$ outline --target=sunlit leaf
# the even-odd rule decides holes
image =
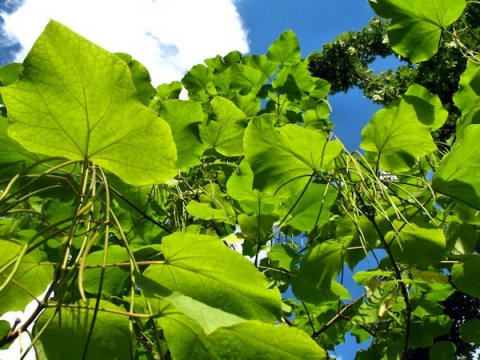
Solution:
[[[434,263],[443,260],[446,256],[445,250],[446,248],[446,240],[442,229],[435,228],[423,223],[417,224],[413,223],[407,224],[400,224],[400,222],[394,222],[396,228],[402,228],[399,232],[392,232],[387,234],[386,238],[394,237],[390,244],[390,248],[393,255],[397,261],[409,264],[417,264]]]
[[[246,125],[246,115],[229,100],[222,97],[214,97],[210,103],[212,114],[212,118],[204,125],[200,126],[200,132],[202,140],[206,143],[207,147],[213,148],[221,154],[227,156],[238,156],[243,155],[243,136]]]
[[[267,57],[271,62],[276,63],[282,66],[285,65],[292,65],[298,63],[301,55],[300,48],[297,37],[293,31],[289,30],[283,32],[279,38],[270,46],[267,53]]]
[[[327,221],[330,216],[330,209],[337,197],[337,191],[331,186],[323,184],[316,184],[309,184],[305,192],[299,193],[291,197],[284,202],[285,209],[292,209],[290,213],[291,218],[289,219],[287,223],[297,229],[303,231],[311,231],[317,226]]]
[[[161,116],[171,127],[178,154],[178,167],[182,169],[197,165],[201,163],[200,158],[204,150],[204,146],[200,139],[198,125],[202,122],[204,117],[202,108],[199,103],[191,101],[169,100],[163,100],[159,112]]]
[[[129,68],[132,75],[132,80],[136,89],[137,96],[141,103],[148,106],[155,95],[156,91],[152,85],[150,75],[147,69],[141,63],[134,59],[133,59],[131,55],[123,53],[116,53],[122,60],[126,62]]]
[[[244,145],[247,159],[254,174],[254,187],[272,194],[278,193],[284,193],[290,196],[290,185],[296,189],[303,188],[314,173],[331,168],[331,161],[340,154],[343,148],[339,140],[329,141],[324,133],[304,128],[298,125],[289,124],[279,128],[274,128],[270,116],[255,117],[249,124],[245,133]]]
[[[304,332],[293,327],[289,327],[285,325],[275,325],[267,324],[257,321],[250,321],[232,326],[228,328],[220,328],[210,336],[210,340],[216,344],[222,344],[218,349],[221,359],[231,359],[235,358],[240,359],[297,359],[302,360],[306,359],[319,360],[327,358],[326,353],[321,347]]]
[[[51,156],[60,156],[73,160],[90,160],[116,174],[125,181],[137,185],[164,182],[176,174],[176,150],[169,126],[137,99],[136,91],[127,64],[116,56],[95,45],[57,22],[51,21],[40,36],[24,61],[20,81],[0,89],[8,110],[9,126],[9,135],[30,151]]]
[[[300,267],[297,276],[293,279],[292,288],[295,295],[299,298],[308,302],[319,302],[328,295],[331,289],[331,284],[333,279],[339,272],[342,266],[344,249],[340,243],[336,241],[329,240],[317,245],[307,252],[300,262]]]
[[[86,262],[87,267],[84,271],[83,285],[85,290],[90,293],[95,294],[101,293],[107,296],[120,296],[125,286],[126,281],[130,277],[129,266],[109,266],[104,269],[103,282],[101,290],[99,287],[102,270],[104,254],[104,250],[96,251],[88,255]],[[128,263],[129,257],[125,248],[117,245],[112,245],[107,248],[106,260],[105,264],[109,265],[121,263]],[[87,268],[94,266],[96,268]]]
[[[370,5],[379,16],[392,19],[392,23],[387,32],[390,46],[399,54],[410,59],[414,63],[429,60],[437,51],[440,38],[443,30],[457,20],[462,14],[466,5],[466,0],[406,0],[402,1],[390,0],[369,0]]]
[[[425,156],[437,149],[430,132],[445,122],[448,114],[437,97],[429,93],[419,85],[412,85],[399,102],[390,108],[384,108],[377,112],[363,130],[361,148],[379,158],[379,165],[381,169],[392,172],[408,171],[421,156]]]
[[[457,140],[449,154],[443,158],[441,165],[434,175],[432,182],[432,186],[434,190],[449,196],[467,204],[477,209],[480,209],[480,143],[478,140],[480,136],[480,125],[473,124],[464,129],[463,138]]]
[[[266,321],[275,321],[279,315],[281,304],[279,290],[268,290],[267,285],[267,279],[246,259],[241,255],[227,248],[219,239],[203,235],[186,234],[177,233],[166,237],[162,241],[162,247],[165,263],[148,267],[143,275],[158,282],[170,290],[183,294],[208,305],[239,316],[246,319],[260,319]],[[213,292],[216,296],[210,296]]]
[[[44,293],[48,285],[53,281],[53,266],[40,264],[42,257],[39,249],[34,249],[27,253],[23,253],[23,248],[24,244],[16,241],[0,240],[0,268],[2,271],[0,274],[0,285],[3,289],[0,292],[0,315],[10,311],[23,311],[25,307],[37,297]],[[14,264],[18,261],[18,267]],[[8,264],[12,265],[6,266]]]
[[[159,283],[137,273],[136,278],[139,286],[146,295],[147,298],[160,299],[166,300],[184,315],[192,319],[201,326],[207,336],[220,327],[226,327],[247,321],[238,316],[225,312],[217,308],[209,306],[199,301],[193,299],[178,292],[173,292],[164,287]]]

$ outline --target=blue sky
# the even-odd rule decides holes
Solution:
[[[323,43],[334,40],[336,36],[345,31],[362,29],[374,15],[367,0],[180,0],[173,1],[152,0],[0,0],[0,65],[16,60],[21,61],[49,18],[57,20],[111,51],[120,51],[129,53],[142,62],[151,70],[155,85],[164,82],[181,79],[183,73],[195,64],[218,54],[224,55],[233,50],[254,54],[264,54],[272,42],[286,29],[292,29],[298,36],[303,56],[307,56],[315,50],[320,50]],[[361,139],[361,129],[379,108],[363,97],[360,91],[354,89],[345,94],[337,94],[329,99],[333,109],[331,119],[335,125],[334,132],[350,150],[358,149]],[[337,354],[344,359],[353,359],[356,347],[351,338],[348,344],[339,348]],[[17,7],[19,12],[10,14]]]

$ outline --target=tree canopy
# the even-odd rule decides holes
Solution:
[[[449,118],[448,106],[439,94],[420,83],[413,83],[386,107],[377,112],[362,131],[362,152],[349,153],[331,131],[329,91],[343,90],[333,81],[310,74],[309,59],[302,59],[296,34],[284,31],[264,55],[247,55],[235,52],[213,58],[193,67],[182,80],[153,87],[146,68],[127,54],[112,54],[57,22],[51,20],[23,62],[0,68],[1,117],[0,127],[0,314],[20,310],[37,297],[37,308],[26,322],[13,325],[0,320],[0,346],[7,346],[33,323],[32,343],[40,359],[63,359],[67,352],[72,359],[245,359],[322,359],[351,333],[359,343],[370,342],[367,349],[358,352],[356,359],[406,359],[423,350],[433,359],[453,359],[457,351],[455,339],[446,337],[454,325],[462,342],[479,345],[480,321],[477,317],[455,324],[445,305],[454,296],[480,298],[479,214],[480,206],[480,127],[477,118],[479,64],[471,53],[452,99],[460,114],[455,123],[456,137],[447,155],[438,149],[434,136]],[[446,34],[468,47],[450,28],[469,11],[464,0],[369,0],[378,15],[390,20],[372,23],[387,32],[390,47],[412,63],[412,70],[438,56]],[[354,299],[344,283],[346,269],[353,271],[353,280],[366,291]],[[182,89],[188,93],[188,100],[181,99]],[[382,41],[381,51],[390,52]]]

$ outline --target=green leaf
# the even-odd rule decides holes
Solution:
[[[137,285],[145,292],[147,298],[160,299],[166,300],[173,305],[186,316],[193,320],[202,327],[206,335],[210,334],[214,331],[221,327],[226,327],[247,321],[238,316],[228,313],[195,300],[178,292],[172,292],[157,282],[150,279],[140,274],[136,274]]]
[[[202,139],[209,148],[213,148],[221,154],[227,156],[240,156],[244,154],[243,147],[243,135],[247,124],[245,114],[239,109],[229,100],[222,97],[216,97],[211,100],[210,104],[212,113],[210,118],[205,125],[200,126],[200,134]]]
[[[131,55],[123,53],[116,53],[115,55],[119,56],[122,60],[126,62],[128,66],[132,76],[132,80],[135,86],[137,92],[137,96],[141,103],[148,106],[153,98],[156,94],[156,89],[152,86],[151,81],[150,75],[147,69],[138,61],[133,59]]]
[[[6,86],[11,84],[18,80],[20,71],[21,71],[21,64],[19,63],[11,63],[0,67],[0,86]]]
[[[461,74],[459,84],[458,83],[459,88],[453,97],[454,102],[463,115],[466,115],[472,108],[480,95],[480,65],[468,60],[466,70]]]
[[[339,140],[329,141],[324,133],[304,128],[298,125],[288,124],[280,128],[273,128],[270,116],[254,117],[246,129],[244,142],[246,157],[254,174],[254,188],[274,194],[278,191],[279,195],[291,196],[291,192],[304,187],[314,173],[330,169],[332,160],[342,152],[343,146]]]
[[[214,76],[211,70],[203,64],[199,64],[191,68],[189,72],[186,74],[182,80],[182,83],[188,92],[189,99],[198,101],[203,102],[207,100],[212,96],[218,95],[214,84]]]
[[[275,325],[267,324],[257,321],[250,321],[232,326],[228,328],[220,328],[210,336],[210,340],[218,346],[216,349],[219,354],[221,359],[296,359],[303,360],[307,359],[316,360],[327,359],[326,352],[313,340],[303,331],[284,325]]]
[[[463,341],[469,343],[473,343],[477,345],[480,345],[480,319],[476,318],[467,321],[464,323],[460,325],[460,336],[462,340]]]
[[[191,200],[185,209],[193,216],[205,220],[212,220],[222,222],[227,222],[235,224],[235,213],[225,193],[221,189],[217,183],[205,186],[204,190],[205,192],[198,197],[201,202]]]
[[[379,168],[391,172],[407,171],[416,163],[419,157],[427,155],[437,149],[430,132],[445,122],[448,114],[444,109],[439,99],[417,84],[411,86],[398,103],[390,108],[385,108],[377,112],[363,130],[361,148],[373,154],[379,159]]]
[[[435,228],[430,225],[419,223],[402,224],[394,220],[394,224],[397,229],[401,228],[400,232],[392,231],[386,235],[386,241],[390,237],[394,238],[390,244],[391,251],[396,261],[408,264],[424,264],[435,263],[445,259],[446,255],[446,241],[444,233],[442,229]]]
[[[184,233],[176,233],[162,239],[162,246],[165,263],[157,265],[150,265],[144,273],[145,276],[161,284],[172,291],[176,291],[208,305],[239,316],[246,319],[258,319],[266,321],[274,321],[280,317],[281,302],[278,290],[268,290],[267,285],[267,279],[246,259],[241,255],[227,248],[219,239],[209,236]]]
[[[290,67],[285,67],[281,69],[272,82],[272,84],[274,91],[280,94],[286,94],[289,101],[308,99],[308,95],[314,90],[316,85],[315,80],[310,74],[307,61],[303,61]]]
[[[268,79],[275,73],[277,69],[277,65],[273,62],[268,59],[267,55],[251,55],[249,56],[245,56],[243,59],[244,64],[253,68],[260,70],[264,74],[264,79]]]
[[[281,66],[288,65],[293,65],[301,61],[301,56],[300,48],[298,40],[294,32],[289,30],[283,32],[279,38],[270,46],[268,50],[267,55],[268,60]]]
[[[126,282],[130,275],[129,267],[121,266],[114,266],[106,267],[104,271],[103,283],[102,289],[99,289],[100,279],[102,271],[101,267],[103,264],[104,250],[100,250],[89,254],[86,261],[86,266],[100,265],[100,268],[90,268],[84,269],[83,285],[85,290],[90,293],[95,294],[101,293],[107,296],[120,296],[122,293]],[[106,264],[114,264],[128,262],[129,258],[127,251],[124,247],[116,245],[110,245],[107,250]]]
[[[292,272],[295,268],[300,259],[300,256],[298,252],[290,246],[286,244],[275,244],[270,250],[267,255],[271,262],[271,266],[276,267],[282,268],[288,271]]]
[[[449,196],[480,210],[480,143],[478,140],[480,136],[480,125],[472,124],[465,128],[462,138],[457,140],[449,154],[442,159],[441,165],[434,175],[432,181],[432,188],[436,191]]]
[[[159,99],[163,101],[163,100],[178,99],[183,88],[182,83],[179,81],[174,81],[168,84],[162,84],[158,86],[156,90],[157,96]]]
[[[390,47],[399,54],[410,59],[414,63],[425,61],[429,59],[437,53],[439,41],[443,30],[460,18],[466,6],[466,0],[406,0],[402,1],[390,0],[369,0],[370,5],[379,16],[392,19],[392,24],[387,30]]]
[[[169,351],[174,359],[221,359],[216,350],[223,345],[215,346],[209,339],[200,325],[192,319],[185,315],[171,304],[165,301],[158,303],[161,308],[161,316],[155,319],[164,331]]]
[[[480,277],[480,255],[463,255],[460,262],[454,265],[451,272],[453,284],[461,291],[471,296],[476,297],[480,297],[480,283],[478,280]]]
[[[201,143],[198,125],[202,123],[204,115],[201,104],[192,101],[170,100],[163,100],[159,112],[160,116],[170,125],[178,154],[178,167],[184,169],[201,164],[200,158],[204,150],[204,145]]]
[[[41,265],[42,255],[38,249],[34,249],[25,254],[24,245],[16,241],[4,240],[0,240],[0,267],[1,271],[0,276],[0,315],[10,311],[23,311],[27,304],[46,291],[48,285],[53,281],[53,269],[51,265]],[[16,264],[19,266],[15,268]],[[12,265],[6,266],[8,264]]]
[[[262,72],[262,71],[246,65],[240,64],[235,64],[230,68],[228,73],[230,82],[230,90],[237,92],[243,95],[253,92],[257,94],[261,87],[268,79]]]
[[[227,191],[230,196],[237,201],[242,211],[247,215],[268,215],[273,213],[278,203],[278,201],[268,194],[261,192],[257,189],[253,189],[254,174],[246,161],[242,161],[239,166],[236,172],[231,175],[227,183]]]
[[[441,360],[454,360],[458,358],[455,356],[456,352],[456,348],[455,344],[449,341],[439,341],[434,343],[433,347],[430,349],[429,353],[429,357],[430,359]]]
[[[31,153],[24,149],[20,144],[10,137],[7,133],[7,119],[0,115],[0,162],[2,165],[2,173],[6,175],[5,171],[8,163],[10,165],[17,164],[22,167],[24,167],[34,162],[39,159],[39,156]]]
[[[0,339],[2,339],[8,335],[11,330],[11,327],[9,322],[5,320],[0,320]],[[8,348],[10,344],[8,344],[1,347],[0,348],[1,349],[6,349]]]
[[[47,358],[51,360],[64,360],[67,353],[72,358],[82,358],[82,354],[86,353],[85,359],[130,359],[131,349],[131,341],[129,329],[129,320],[128,316],[106,312],[101,309],[123,310],[108,302],[100,301],[100,308],[96,316],[95,324],[88,348],[85,348],[86,342],[94,316],[94,310],[83,308],[61,308],[59,315],[56,308],[50,308],[44,311],[40,317],[36,320],[33,332],[35,336],[40,335],[39,340]],[[46,326],[45,331],[40,332]]]
[[[287,223],[298,230],[310,232],[316,227],[329,220],[330,216],[330,209],[337,197],[337,191],[331,186],[324,184],[320,184],[310,183],[305,192],[297,194],[291,197],[284,202],[285,209],[293,209],[290,213],[291,218],[289,219]]]
[[[343,263],[343,254],[344,250],[342,244],[333,240],[328,240],[310,249],[300,261],[300,267],[297,275],[292,282],[292,290],[297,297],[305,301],[315,303],[320,301],[330,292],[332,281],[338,274],[342,267]]]
[[[9,135],[29,151],[51,156],[59,156],[74,160],[89,160],[111,171],[127,182],[138,185],[164,182],[176,175],[176,150],[169,126],[154,113],[139,101],[127,64],[118,57],[97,46],[55,21],[51,21],[40,36],[24,61],[22,76],[18,82],[0,89],[8,111],[9,122]]]
[[[223,209],[219,208],[213,208],[211,203],[202,203],[192,200],[191,200],[186,207],[189,214],[199,219],[207,220],[211,220],[220,222],[224,222],[228,220],[228,216],[227,212]]]
[[[446,315],[440,315],[438,316],[431,316],[422,318],[421,321],[413,321],[411,325],[411,331],[409,339],[409,346],[414,347],[429,347],[433,346],[434,338],[448,333],[452,324],[452,320]]]

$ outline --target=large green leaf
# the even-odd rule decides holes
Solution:
[[[287,65],[292,65],[300,62],[301,58],[300,46],[299,45],[298,40],[294,32],[289,30],[283,32],[279,38],[270,46],[267,53],[267,57],[271,62],[279,64],[280,66]]]
[[[289,124],[276,129],[272,125],[272,119],[268,116],[253,118],[246,129],[244,142],[246,157],[254,174],[254,187],[272,194],[276,193],[290,196],[292,191],[303,187],[314,173],[330,169],[332,160],[340,154],[343,148],[339,140],[329,141],[323,132],[307,129],[297,125]]]
[[[222,97],[214,97],[210,103],[212,115],[208,122],[200,127],[200,132],[202,140],[206,143],[207,147],[213,148],[221,154],[227,156],[238,156],[243,155],[243,136],[246,125],[246,115],[229,100]]]
[[[292,282],[292,288],[295,295],[299,298],[308,302],[316,303],[322,301],[330,293],[332,281],[337,275],[342,267],[343,263],[343,256],[344,250],[343,246],[340,242],[333,240],[329,240],[317,245],[307,252],[300,262],[300,267],[297,275]]]
[[[94,310],[83,308],[62,308],[59,315],[54,307],[44,311],[35,323],[34,330],[34,335],[40,334],[39,341],[48,360],[63,360],[66,356],[70,359],[107,359],[126,360],[131,358],[131,341],[129,329],[129,320],[127,316],[106,312],[101,310],[97,312],[95,323],[88,348],[85,348],[86,342],[94,316]],[[112,309],[117,311],[122,310],[114,305],[105,301],[100,301],[100,308]],[[86,357],[82,356],[85,351]],[[45,331],[41,331],[46,326]]]
[[[53,269],[51,265],[41,265],[42,257],[40,252],[37,248],[25,254],[24,253],[23,245],[16,241],[0,240],[0,278],[0,286],[2,289],[0,292],[0,315],[10,311],[23,311],[26,305],[33,301],[35,297],[40,296],[51,282],[53,278]],[[18,259],[12,263],[11,262],[14,258]],[[16,261],[20,263],[16,266]],[[10,266],[5,266],[10,263]]]
[[[432,186],[434,190],[444,194],[450,196],[475,208],[480,210],[480,143],[478,140],[480,137],[480,125],[473,124],[466,127],[463,132],[463,137],[457,140],[449,154],[443,158],[441,165],[434,175],[432,182]]]
[[[227,191],[230,196],[237,201],[244,214],[249,215],[267,215],[273,213],[278,202],[278,201],[268,194],[261,192],[257,189],[253,189],[254,174],[246,161],[242,161],[236,172],[231,175],[227,183]]]
[[[100,279],[102,275],[103,258],[105,254],[105,250],[101,250],[90,253],[86,261],[86,266],[99,266],[97,267],[84,269],[83,284],[85,291],[94,294],[100,293],[109,296],[120,296],[122,293],[125,286],[125,283],[130,276],[129,266],[107,266],[104,270],[102,289],[99,289]],[[124,247],[116,245],[110,245],[107,250],[106,260],[105,264],[114,264],[128,262],[129,260],[128,252]]]
[[[419,85],[414,84],[410,87],[400,101],[395,105],[389,108],[384,108],[377,112],[363,130],[361,148],[379,158],[379,165],[381,169],[392,172],[406,171],[414,165],[419,157],[424,156],[437,149],[430,132],[438,128],[446,121],[448,114],[443,108],[442,104],[438,97],[433,95]]]
[[[453,266],[451,274],[452,274],[452,281],[455,286],[461,291],[474,297],[480,297],[480,283],[478,280],[480,277],[480,255],[464,255],[460,257],[461,261]]]
[[[156,94],[156,89],[152,86],[151,81],[150,75],[147,69],[138,61],[133,59],[131,55],[123,53],[116,53],[122,60],[126,62],[130,70],[132,76],[132,80],[136,89],[137,96],[141,103],[148,106],[153,98]]]
[[[226,327],[247,321],[237,316],[207,305],[199,301],[193,299],[178,292],[172,292],[159,283],[148,278],[140,274],[136,274],[137,284],[145,294],[147,298],[165,300],[174,306],[180,312],[194,321],[201,326],[206,335],[210,334],[217,329],[221,327]],[[163,310],[159,314],[163,315]]]
[[[166,301],[157,303],[153,303],[155,313],[158,307],[161,311],[161,316],[155,319],[161,327],[165,334],[165,337],[168,347],[173,359],[185,360],[190,359],[220,359],[217,349],[224,345],[220,344],[217,346],[213,345],[200,325],[194,320],[186,315]]]
[[[323,184],[317,184],[313,183],[309,184],[305,192],[299,193],[291,197],[284,202],[285,208],[289,210],[292,209],[290,213],[291,218],[288,220],[288,224],[301,231],[311,231],[317,226],[327,221],[330,217],[330,209],[337,197],[337,191],[331,186]]]
[[[458,85],[459,87],[458,91],[454,94],[453,99],[456,105],[463,115],[466,115],[471,109],[474,105],[480,95],[480,66],[476,63],[468,60],[466,69],[461,75],[460,80]]]
[[[425,264],[438,262],[442,260],[446,257],[445,248],[446,250],[446,240],[442,229],[435,228],[423,223],[418,224],[412,223],[408,224],[404,224],[398,221],[393,221],[396,228],[401,230],[397,233],[393,231],[386,235],[387,242],[390,238],[394,238],[389,246],[396,261],[408,264]]]
[[[383,17],[392,19],[392,23],[387,31],[390,47],[399,54],[410,59],[414,63],[425,61],[431,58],[438,50],[438,44],[443,30],[457,20],[462,14],[466,5],[466,0],[405,0],[401,1],[395,0],[369,0],[369,3],[377,14]]]
[[[138,185],[163,182],[176,175],[176,150],[169,125],[139,101],[128,65],[118,57],[97,46],[55,21],[51,21],[40,36],[24,61],[22,75],[19,81],[0,90],[8,110],[9,126],[9,135],[16,140],[29,151],[51,156],[60,156],[74,160],[89,160],[111,171],[127,182]]]
[[[246,319],[258,319],[266,321],[275,321],[280,315],[281,302],[278,290],[269,290],[267,286],[267,279],[246,259],[241,255],[229,249],[219,239],[209,236],[184,233],[176,233],[162,239],[162,249],[165,260],[164,264],[150,265],[144,273],[145,276],[161,284],[170,290],[183,294],[208,305],[239,316]]]
[[[257,321],[247,321],[228,327],[222,327],[207,336],[197,323],[184,315],[172,306],[166,306],[162,311],[162,315],[157,321],[165,332],[166,341],[174,358],[179,359],[290,359],[326,359],[326,352],[303,331],[283,325],[276,325],[268,324]]]
[[[257,321],[244,322],[227,328],[221,328],[214,332],[209,338],[211,342],[217,345],[216,349],[220,355],[220,359],[295,359],[304,360],[306,359],[319,360],[327,358],[326,352],[312,339],[308,336],[306,332],[284,325],[275,325],[267,324]]]
[[[17,142],[7,135],[7,119],[0,115],[0,162],[2,165],[2,171],[5,175],[5,169],[7,165],[11,165],[16,164],[24,165],[30,164],[37,160],[37,156],[27,151]]]
[[[205,148],[200,139],[198,126],[203,120],[204,115],[201,105],[197,102],[172,99],[162,101],[159,113],[167,122],[171,127],[178,153],[178,167],[182,169],[197,165],[201,163],[200,158]]]

